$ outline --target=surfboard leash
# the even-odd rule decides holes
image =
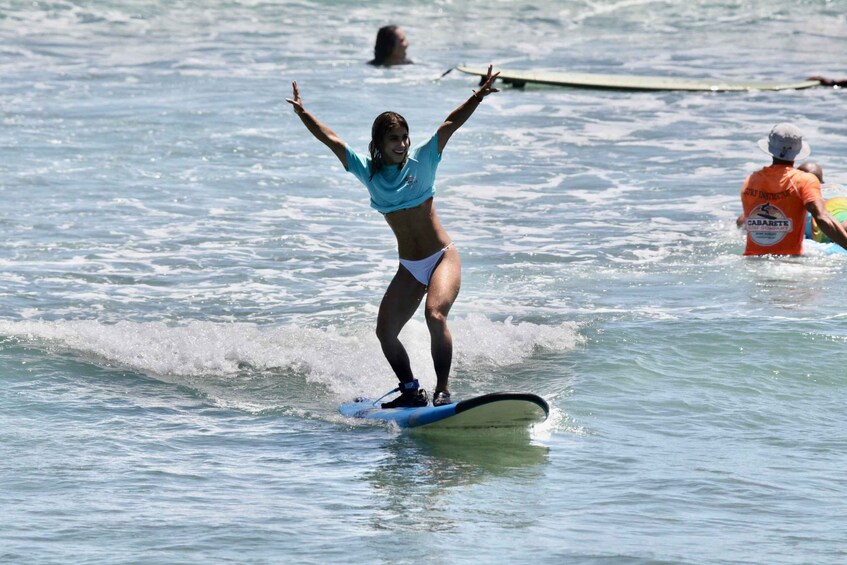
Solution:
[[[373,402],[373,406],[377,406],[380,401],[386,397],[396,392],[400,392],[400,388],[399,386],[395,388],[386,393],[379,398]]]

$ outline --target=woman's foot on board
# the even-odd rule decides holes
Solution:
[[[452,403],[450,393],[447,391],[438,391],[434,394],[433,401],[433,406],[438,406],[447,405]]]
[[[405,383],[401,383],[398,388],[401,392],[400,396],[391,401],[381,404],[382,409],[397,408],[423,407],[428,405],[428,396],[425,390],[420,388],[417,379]]]

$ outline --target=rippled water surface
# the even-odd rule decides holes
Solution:
[[[366,192],[304,128],[285,101],[296,79],[307,107],[359,152],[366,151],[373,116],[389,108],[407,116],[413,143],[429,136],[478,83],[455,65],[795,83],[810,75],[846,76],[847,24],[841,2],[664,2],[656,1],[492,2],[14,1],[0,2],[0,198],[0,562],[487,563],[841,563],[847,560],[844,470],[847,260],[811,243],[802,259],[744,259],[736,223],[742,179],[767,161],[754,144],[779,120],[801,126],[834,194],[847,177],[847,97],[842,89],[725,93],[633,93],[530,86],[491,95],[448,145],[438,172],[436,206],[463,259],[462,292],[451,314],[456,353],[451,388],[457,398],[511,388],[542,394],[552,406],[551,420],[529,434],[418,434],[346,420],[336,407],[356,395],[379,396],[395,384],[373,332],[378,303],[397,265],[390,228],[369,206]],[[389,22],[405,28],[415,66],[382,70],[367,66],[376,29]],[[417,376],[429,390],[435,385],[421,313],[403,332]]]

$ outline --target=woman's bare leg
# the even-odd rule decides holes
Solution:
[[[448,391],[448,383],[452,362],[452,336],[447,325],[447,316],[459,293],[461,282],[461,263],[458,252],[454,246],[447,250],[433,273],[428,289],[425,306],[425,316],[431,339],[431,350],[437,381],[435,392]]]
[[[410,365],[408,354],[399,339],[399,333],[416,311],[426,291],[425,287],[410,274],[404,267],[400,266],[397,272],[389,285],[381,302],[378,315],[376,333],[385,356],[400,382],[409,382],[414,378]]]

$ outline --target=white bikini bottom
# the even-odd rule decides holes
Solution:
[[[418,281],[425,286],[428,286],[433,272],[437,266],[446,251],[455,244],[451,242],[441,250],[426,258],[418,260],[399,259],[400,264],[406,268],[414,277]]]

